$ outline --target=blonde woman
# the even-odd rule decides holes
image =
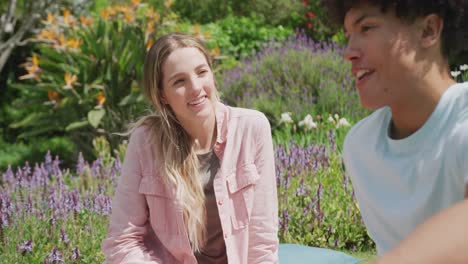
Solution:
[[[278,263],[278,238],[277,195],[273,149],[270,126],[265,116],[258,111],[229,107],[219,102],[209,54],[201,41],[189,35],[172,33],[158,38],[147,55],[144,67],[144,79],[145,93],[155,110],[153,114],[146,116],[137,122],[132,130],[121,176],[116,190],[107,238],[101,244],[108,263],[250,263]]]

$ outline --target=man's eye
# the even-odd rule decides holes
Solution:
[[[364,25],[362,26],[361,27],[361,32],[366,32],[373,28],[372,26]]]

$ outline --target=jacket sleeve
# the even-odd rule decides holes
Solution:
[[[112,204],[112,212],[108,229],[108,234],[102,243],[102,250],[106,258],[106,264],[119,263],[124,263],[128,264],[132,263],[155,264],[161,263],[154,250],[150,250],[145,246],[144,239],[148,232],[150,227],[149,223],[147,203],[144,195],[139,193],[139,186],[142,176],[140,162],[139,148],[142,145],[137,142],[142,141],[142,135],[137,130],[132,135],[126,152],[121,174]]]
[[[273,147],[270,125],[266,117],[262,114],[261,119],[256,124],[256,136],[257,152],[255,158],[255,163],[259,177],[255,187],[254,200],[249,227],[249,243],[248,264],[261,263],[278,263],[278,248],[279,244],[278,237],[278,205],[276,181],[275,167]]]

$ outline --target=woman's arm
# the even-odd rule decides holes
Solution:
[[[249,242],[248,263],[278,263],[278,204],[276,182],[275,167],[273,147],[270,125],[266,117],[262,114],[262,118],[256,122],[257,127],[256,132],[256,137],[257,151],[255,161],[256,168],[259,175],[259,179],[255,186],[254,200],[249,227]]]
[[[154,264],[161,263],[154,254],[147,249],[143,242],[149,228],[147,203],[144,196],[138,192],[141,179],[141,173],[140,160],[138,148],[143,145],[137,143],[142,137],[137,128],[136,133],[132,134],[126,153],[121,175],[112,204],[112,213],[108,230],[108,236],[102,243],[102,250],[107,260],[107,264],[118,263],[150,263]]]

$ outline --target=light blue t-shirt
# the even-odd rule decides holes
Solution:
[[[398,140],[394,140],[389,137],[389,130],[391,119],[391,110],[387,107],[381,108],[355,125],[350,131],[345,139],[343,155],[346,170],[352,181],[361,213],[369,234],[376,244],[379,255],[393,248],[419,225],[437,212],[463,199],[465,179],[468,175],[468,83],[460,83],[452,86],[444,93],[434,111],[424,125],[417,131],[408,137]]]

